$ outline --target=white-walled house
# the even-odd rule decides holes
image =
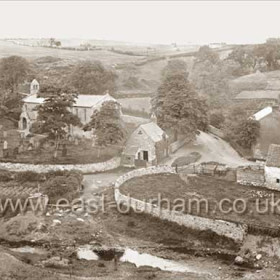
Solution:
[[[268,155],[265,167],[265,171],[266,187],[268,188],[280,190],[280,145],[272,144],[270,144]]]
[[[76,99],[76,103],[74,103],[73,107],[69,108],[72,112],[74,114],[78,116],[80,120],[83,125],[87,124],[91,119],[91,117],[94,111],[100,109],[103,103],[107,101],[117,101],[113,97],[108,94],[103,95],[79,95]],[[22,132],[23,136],[29,135],[32,124],[36,121],[38,113],[36,110],[37,106],[44,103],[45,98],[36,96],[38,94],[34,94],[28,96],[23,99],[23,103],[22,112],[20,116],[19,125],[19,130]],[[90,131],[84,132],[81,128],[77,127],[71,127],[70,132],[71,136],[76,136],[80,137],[84,136],[88,138],[92,136]]]

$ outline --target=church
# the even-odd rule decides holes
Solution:
[[[38,113],[36,110],[37,106],[44,103],[45,98],[37,96],[40,88],[38,81],[34,79],[30,85],[30,94],[23,98],[23,104],[19,122],[18,126],[22,136],[25,137],[29,134],[33,123],[36,121]],[[107,101],[116,101],[114,98],[108,94],[102,95],[78,95],[76,102],[69,110],[71,110],[73,114],[77,115],[83,125],[87,124],[91,119],[91,117],[94,111],[100,109],[103,103]],[[84,132],[82,128],[76,127],[70,127],[70,135],[74,137],[84,137],[88,138],[92,137],[91,131]]]

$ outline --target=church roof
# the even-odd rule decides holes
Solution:
[[[102,102],[106,100],[114,100],[112,101],[116,100],[108,94],[104,95],[78,95],[78,97],[75,104],[72,105],[75,107],[88,107],[90,108],[97,105]],[[37,97],[37,96],[35,93],[34,95],[30,95],[22,100],[26,103],[41,104],[44,102],[45,98],[41,97]]]
[[[266,166],[271,167],[276,167],[280,168],[280,145],[272,144],[271,144],[269,148],[266,164]]]

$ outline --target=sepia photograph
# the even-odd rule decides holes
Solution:
[[[0,280],[280,280],[280,1],[93,1],[51,1],[0,1]]]

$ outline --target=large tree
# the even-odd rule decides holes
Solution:
[[[77,96],[71,93],[66,89],[62,88],[53,88],[53,94],[46,97],[43,104],[37,106],[36,110],[38,111],[37,121],[34,123],[32,131],[36,133],[47,134],[48,138],[55,141],[55,146],[54,157],[57,158],[57,153],[59,146],[63,140],[65,140],[69,132],[71,125],[76,126],[81,126],[80,119],[69,110],[74,104]]]
[[[173,60],[169,60],[167,64],[163,69],[161,73],[163,79],[167,77],[168,76],[180,74],[185,75],[187,78],[188,74],[187,68],[187,64],[184,60],[178,59],[171,59]]]
[[[97,61],[93,62],[87,61],[81,63],[77,65],[70,76],[70,81],[69,79],[70,84],[74,86],[78,90],[79,94],[83,94],[102,95],[107,91],[114,92],[116,87],[116,81],[117,75],[111,70],[106,69],[101,62]]]
[[[117,102],[113,101],[107,101],[102,104],[100,110],[95,110],[91,118],[91,120],[84,128],[84,130],[91,130],[93,129],[97,139],[97,144],[100,146],[105,146],[114,144],[118,144],[124,140],[126,134],[125,130],[124,125],[121,118],[120,106]]]
[[[23,58],[19,56],[12,56],[5,58],[1,59],[0,64],[0,78],[1,86],[3,89],[12,93],[16,93],[18,88],[18,85],[23,82],[24,82],[27,77],[30,70],[29,64],[26,59]]]
[[[171,75],[166,77],[161,84],[153,101],[153,107],[156,114],[159,126],[164,129],[173,131],[176,139],[179,132],[188,135],[189,137],[193,137],[197,134],[199,130],[205,130],[208,123],[207,108],[206,103],[197,93],[194,88],[187,79],[186,75]]]
[[[208,46],[201,46],[198,51],[196,56],[199,61],[209,61],[214,64],[218,63],[220,60],[218,53],[216,52]]]

